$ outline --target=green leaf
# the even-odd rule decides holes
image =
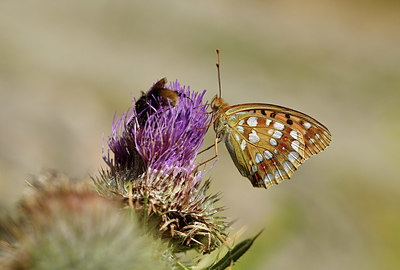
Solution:
[[[262,232],[261,230],[255,237],[244,240],[236,245],[233,249],[228,251],[226,255],[213,265],[207,268],[207,270],[220,270],[225,269],[230,266],[240,258],[252,245],[256,239]]]

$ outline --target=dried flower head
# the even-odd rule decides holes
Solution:
[[[138,211],[139,215],[146,224],[159,232],[163,238],[169,239],[177,250],[190,248],[194,247],[206,252],[213,250],[223,241],[226,224],[216,214],[222,210],[214,205],[219,196],[206,194],[210,181],[202,181],[204,172],[196,170],[196,158],[211,120],[207,111],[208,106],[202,102],[205,90],[201,93],[191,91],[189,87],[181,86],[177,80],[165,88],[165,82],[162,87],[175,93],[177,98],[173,104],[161,94],[155,94],[159,80],[145,96],[153,95],[147,104],[147,109],[140,102],[140,112],[136,112],[137,103],[133,102],[133,108],[126,111],[113,124],[111,136],[108,142],[109,149],[114,155],[114,159],[110,158],[109,151],[104,158],[110,169],[101,171],[100,176],[95,180],[100,191],[106,194],[113,194],[121,197]],[[143,119],[141,113],[147,114]],[[153,102],[159,102],[156,107]]]
[[[14,222],[9,228],[14,239],[9,245],[7,252],[2,252],[3,256],[0,260],[0,269],[125,269],[129,268],[148,269],[161,269],[160,263],[153,255],[156,250],[143,235],[141,229],[136,226],[134,221],[125,213],[121,211],[121,202],[114,199],[102,197],[89,185],[81,182],[73,182],[66,180],[49,179],[54,181],[50,181],[45,184],[35,185],[33,191],[23,199],[20,206],[22,211],[19,220]]]

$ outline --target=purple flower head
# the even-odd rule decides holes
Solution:
[[[174,90],[178,92],[179,100],[175,107],[169,106],[160,107],[157,112],[149,116],[143,127],[134,124],[132,134],[134,137],[136,149],[142,158],[146,167],[169,174],[181,173],[188,175],[195,167],[195,159],[198,152],[203,143],[204,139],[210,120],[206,110],[208,106],[202,103],[205,90],[201,93],[191,92],[189,87],[181,86],[178,81],[169,84],[169,89]]]
[[[211,118],[207,111],[208,106],[202,101],[206,91],[201,92],[191,91],[189,87],[180,85],[178,81],[173,82],[166,86],[166,79],[162,79],[151,87],[149,91],[143,94],[138,101],[133,100],[133,108],[126,111],[118,118],[114,118],[111,135],[108,141],[109,151],[113,151],[114,159],[110,158],[109,152],[104,158],[110,170],[102,170],[98,178],[94,179],[100,193],[120,196],[125,202],[136,210],[143,223],[157,224],[158,232],[161,237],[169,240],[176,250],[186,250],[194,247],[205,252],[210,252],[223,243],[224,233],[227,226],[223,218],[217,216],[223,209],[214,205],[219,199],[219,194],[207,195],[211,180],[202,181],[204,172],[195,170],[196,166],[196,157],[203,143]]]
[[[124,168],[130,167],[130,169],[141,171],[148,170],[173,176],[180,174],[185,179],[195,167],[195,159],[198,152],[203,143],[207,128],[211,120],[206,111],[209,106],[203,103],[203,99],[206,89],[201,93],[190,90],[190,87],[183,86],[177,81],[171,83],[166,88],[175,92],[178,97],[178,102],[173,106],[169,103],[164,106],[154,106],[154,103],[148,103],[149,111],[145,121],[140,121],[142,115],[138,114],[135,109],[138,103],[133,100],[133,109],[129,109],[120,117],[113,122],[112,133],[108,143],[110,149],[114,154],[115,163],[123,165]],[[109,156],[104,158],[109,167],[112,162]],[[160,104],[163,97],[154,97],[159,98]]]

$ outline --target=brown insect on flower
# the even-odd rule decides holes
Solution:
[[[135,109],[138,117],[137,118],[139,125],[143,126],[149,116],[154,113],[162,106],[170,106],[175,107],[179,100],[180,95],[177,91],[166,88],[167,79],[164,77],[154,84],[150,90],[146,93],[142,92],[142,96],[136,101],[135,105]]]

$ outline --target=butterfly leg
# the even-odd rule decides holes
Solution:
[[[216,143],[211,145],[205,149],[204,149],[198,153],[198,155],[210,149],[215,146],[216,150],[216,155],[217,153],[217,144],[221,142],[221,140],[217,138],[216,139]]]
[[[215,156],[203,162],[202,162],[195,167],[190,173],[190,174],[197,170],[200,166],[201,166],[218,157],[218,148],[217,146],[220,141],[219,138],[217,138],[215,139],[215,143],[216,144],[212,145],[204,150],[198,153],[201,153],[205,151],[205,150],[209,150],[211,147],[215,146]]]

